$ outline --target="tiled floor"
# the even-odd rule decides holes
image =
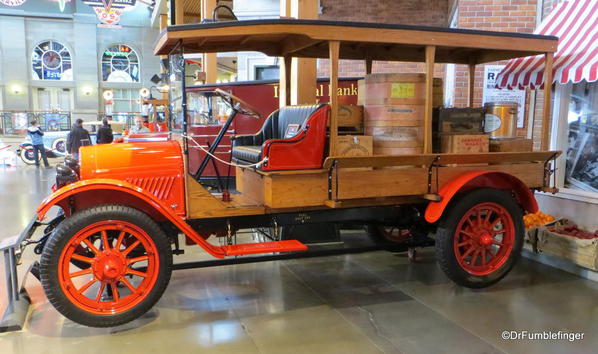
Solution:
[[[141,319],[117,328],[99,329],[83,327],[63,318],[47,302],[36,280],[28,281],[33,300],[26,329],[20,332],[0,334],[0,353],[184,353],[195,352],[218,353],[569,353],[596,353],[598,349],[598,284],[528,260],[523,260],[510,275],[498,284],[488,289],[474,291],[453,285],[436,267],[431,250],[425,250],[415,264],[409,262],[405,255],[381,251],[359,254],[247,264],[175,271],[168,289],[158,304]],[[38,203],[48,192],[54,171],[23,167],[4,169],[0,168],[0,220],[3,226],[1,237],[18,232],[25,224]],[[561,341],[501,340],[503,330],[554,331],[585,332],[584,340],[573,342]]]

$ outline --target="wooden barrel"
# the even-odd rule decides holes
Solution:
[[[423,125],[425,106],[425,74],[374,74],[366,76],[360,88],[364,91],[360,98],[364,105],[364,134],[373,136],[373,151],[374,155],[418,154],[423,152],[423,142],[424,132]],[[443,100],[442,93],[442,79],[434,79],[434,105],[441,105]]]

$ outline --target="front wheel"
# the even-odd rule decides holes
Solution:
[[[145,214],[133,208],[115,205],[105,205],[86,209],[71,216],[59,224],[44,247],[40,262],[40,272],[42,285],[49,301],[64,316],[80,324],[93,327],[111,327],[126,323],[139,317],[149,310],[160,298],[170,279],[172,264],[172,251],[168,238],[157,224]]]
[[[439,225],[436,237],[436,254],[440,267],[450,279],[460,285],[472,288],[482,288],[492,285],[507,275],[519,258],[524,238],[524,229],[522,209],[508,193],[495,189],[483,188],[471,191],[461,196],[451,203]]]
[[[33,165],[37,162],[35,158],[34,149],[32,146],[24,146],[20,151],[20,156],[23,162],[24,162],[29,165]]]

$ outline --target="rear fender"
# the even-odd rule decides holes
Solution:
[[[538,211],[538,205],[532,191],[518,178],[503,172],[481,170],[468,172],[457,177],[443,185],[439,192],[441,200],[437,202],[431,202],[427,207],[425,213],[426,222],[433,223],[439,220],[448,204],[458,192],[462,192],[473,189],[486,187],[513,191],[518,202],[527,212],[534,213]]]
[[[190,227],[181,216],[177,215],[173,209],[151,194],[147,193],[141,188],[122,180],[106,179],[87,179],[70,184],[56,191],[42,201],[36,212],[39,221],[43,220],[51,207],[60,206],[68,217],[72,209],[79,210],[103,204],[117,204],[129,206],[145,212],[156,221],[169,221],[183,233],[215,257],[224,258],[224,251],[220,248],[210,244]]]

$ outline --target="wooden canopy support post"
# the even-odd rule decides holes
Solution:
[[[206,74],[205,81],[206,84],[211,84],[216,83],[217,79],[217,53],[204,53],[202,62],[203,70]],[[201,20],[211,19],[212,14],[217,4],[217,0],[201,0]]]
[[[168,15],[164,14],[160,14],[159,16],[160,22],[160,31],[161,31],[165,30],[168,26]],[[163,92],[161,96],[162,96],[162,99],[166,99],[167,100],[169,96],[168,92]],[[161,66],[161,73],[165,75],[167,74],[167,72],[163,66]],[[163,55],[159,57],[163,60],[167,60],[169,56],[165,55]]]
[[[436,46],[426,46],[425,51],[426,80],[425,103],[424,126],[424,153],[432,153],[432,126],[433,90],[434,70],[435,52]]]
[[[314,104],[317,99],[316,94],[317,66],[315,58],[302,58],[294,57],[292,61],[290,74],[292,79],[289,85],[290,99],[290,104],[296,105],[303,104]],[[318,19],[319,2],[315,0],[280,0],[280,17],[290,18],[316,20]],[[310,46],[318,42],[311,39],[297,42],[291,41],[287,42],[287,50],[291,49],[297,51]],[[292,56],[292,52],[281,54]]]
[[[368,75],[372,73],[373,60],[369,58],[368,57],[365,61],[366,71],[366,75]]]
[[[551,100],[552,86],[553,77],[552,79],[553,57],[553,53],[546,53],[545,56],[544,86],[544,97],[543,114],[542,125],[541,148],[542,151],[547,151],[549,148],[550,126],[551,108],[552,104]]]
[[[336,146],[338,131],[338,105],[339,107],[338,98],[338,70],[340,45],[340,41],[329,41],[330,79],[330,89],[329,87],[331,112],[330,119],[330,129],[329,156],[334,156],[336,153]]]
[[[292,56],[285,56],[280,66],[279,87],[279,107],[281,108],[287,106],[291,104],[291,83],[292,61]]]
[[[185,23],[184,18],[184,0],[174,0],[174,19],[173,24],[178,25],[183,24]]]
[[[474,98],[475,76],[475,72],[476,68],[475,63],[470,63],[468,67],[468,98],[468,107],[472,108],[474,103]]]

